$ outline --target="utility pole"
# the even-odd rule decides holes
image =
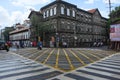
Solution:
[[[111,4],[111,0],[107,1],[109,2],[109,14],[110,20],[109,18],[110,21],[110,25],[111,23],[111,7],[112,9]],[[110,40],[110,39],[109,37],[108,43],[109,49],[112,44]],[[110,28],[108,28],[109,35],[110,35],[110,31],[109,33]]]
[[[109,14],[111,14],[111,8],[112,8],[111,5],[111,0],[109,0]],[[111,20],[111,15],[110,16],[110,22]]]

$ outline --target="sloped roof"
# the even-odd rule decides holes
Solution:
[[[39,15],[43,15],[38,11],[31,11],[28,17],[29,19],[33,13],[34,14],[35,14],[39,16]]]
[[[92,10],[88,10],[88,12],[93,13],[95,13],[97,9],[90,9]]]
[[[99,15],[102,17],[98,9],[96,8],[94,9],[89,10],[87,11],[93,14],[97,11],[98,11]]]
[[[30,29],[27,27],[26,27],[16,30],[10,32],[9,34],[12,34],[24,31]]]
[[[45,6],[40,9],[41,11],[46,8],[57,3],[61,3],[69,5],[73,7],[78,7],[75,5],[62,0],[56,0],[54,1],[53,2],[48,4],[48,5]]]

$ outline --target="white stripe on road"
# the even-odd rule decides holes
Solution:
[[[17,61],[21,61],[21,59],[14,59],[8,60],[9,59],[0,61],[0,63],[2,63],[5,62],[3,63],[8,62]]]
[[[35,70],[44,69],[46,67],[36,67],[38,68],[33,68],[29,69],[28,67],[28,69],[24,69],[13,71],[6,72],[2,73],[0,73],[0,76],[3,76],[13,74],[25,72]]]
[[[108,70],[109,71],[120,72],[120,70],[109,68],[98,66],[90,65],[92,66],[87,66],[89,67],[99,69]]]
[[[72,74],[73,74],[87,78],[95,80],[110,80],[108,79],[96,76],[93,75],[80,72],[72,72]]]
[[[24,63],[23,61],[23,63],[19,63],[11,64],[1,65],[0,68],[12,66],[23,65],[32,65],[32,63],[35,64],[32,62]]]
[[[43,71],[31,73],[21,75],[13,76],[2,79],[0,80],[15,80],[24,78],[29,77],[36,76],[41,74],[48,73],[53,71],[55,70],[49,70],[51,69]]]
[[[100,66],[98,65],[109,67],[120,68],[118,66],[106,64],[97,63],[97,64],[93,66]]]
[[[107,76],[111,77],[112,76],[113,77],[118,78],[120,77],[116,77],[112,75],[118,75],[116,74],[115,74],[103,71],[91,69],[85,68],[80,69],[82,70],[95,73]]]
[[[27,60],[22,61],[24,60],[18,61],[19,60],[15,61],[7,62],[3,62],[1,63],[0,61],[0,65],[13,64],[18,63],[22,63],[29,62],[31,61]]]
[[[74,79],[67,77],[63,75],[59,75],[59,76],[47,79],[45,80],[51,80],[56,79],[60,80],[58,79],[63,80],[77,80],[75,79]]]
[[[2,68],[0,68],[0,72],[6,70],[14,69],[19,68],[25,67],[32,68],[34,68],[31,66],[38,66],[36,65],[40,66],[37,64],[32,65],[28,66],[30,65],[23,65],[13,66]]]

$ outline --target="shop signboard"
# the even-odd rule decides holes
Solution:
[[[113,41],[120,41],[120,24],[113,24],[115,25],[110,25],[110,40]]]

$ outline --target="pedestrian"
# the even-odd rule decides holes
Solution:
[[[67,48],[67,44],[64,40],[63,45],[64,46],[62,47]]]
[[[38,45],[38,49],[41,50],[42,50],[42,42],[40,40],[37,45]]]
[[[15,45],[18,50],[19,48],[19,46],[16,42]]]
[[[5,49],[8,53],[9,50],[9,47],[7,43],[5,43]]]
[[[93,45],[95,48],[97,46],[97,42],[94,42]]]

